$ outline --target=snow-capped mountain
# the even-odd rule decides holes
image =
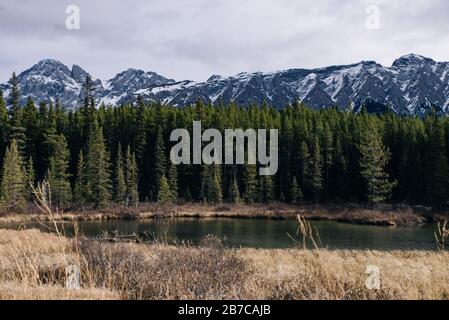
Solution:
[[[385,67],[373,61],[365,61],[351,65],[335,66],[317,69],[295,69],[273,72],[242,73],[229,77],[214,75],[204,82],[178,81],[166,78],[156,73],[133,69],[129,69],[118,74],[109,81],[94,80],[97,102],[112,105],[135,101],[139,95],[145,100],[156,101],[177,106],[189,105],[200,99],[213,104],[235,102],[239,105],[243,105],[268,103],[281,108],[298,101],[314,108],[321,108],[335,106],[343,109],[360,110],[363,105],[371,112],[381,112],[389,108],[400,114],[411,114],[422,115],[434,107],[449,114],[449,62],[436,62],[431,59],[410,53],[394,61],[391,67]],[[71,69],[56,60],[42,60],[31,68],[18,75],[20,89],[25,100],[29,95],[36,101],[58,98],[67,107],[74,108],[79,104],[82,85],[87,74],[81,67],[75,65]],[[8,91],[8,83],[1,85],[4,90]]]

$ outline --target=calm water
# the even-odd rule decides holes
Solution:
[[[98,236],[105,232],[117,232],[121,234],[138,234],[149,233],[160,237],[164,236],[171,241],[191,241],[196,244],[207,235],[212,234],[222,238],[226,237],[226,243],[231,246],[236,246],[260,248],[287,248],[295,245],[288,235],[296,236],[297,222],[288,220],[242,219],[204,219],[182,218],[180,219],[154,220],[128,220],[79,222],[79,231],[86,236]],[[323,245],[331,249],[373,249],[380,250],[413,249],[419,250],[426,249],[435,249],[434,232],[436,226],[430,225],[415,227],[399,227],[395,228],[372,226],[364,226],[325,221],[313,221],[310,223],[318,229]],[[66,224],[66,234],[72,233],[70,224]],[[29,223],[26,228],[36,227],[43,228],[37,224]],[[17,225],[4,225],[0,227],[17,228]]]

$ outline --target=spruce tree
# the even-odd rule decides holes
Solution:
[[[156,186],[156,194],[160,193],[159,192],[159,188],[158,188],[162,178],[162,176],[164,176],[166,172],[166,162],[165,149],[162,130],[160,126],[159,125],[157,130],[156,137],[155,145],[154,160],[154,180],[159,182]]]
[[[136,131],[134,145],[136,160],[139,167],[143,166],[145,150],[147,142],[147,130],[145,126],[145,105],[140,95],[137,102],[136,119]]]
[[[11,114],[10,121],[11,121],[10,126],[9,141],[16,140],[17,146],[20,154],[23,158],[26,140],[25,129],[22,120],[22,110],[20,104],[20,94],[18,80],[14,72],[9,82],[10,86],[10,96],[9,101],[11,106],[10,110]]]
[[[72,198],[70,182],[69,183],[70,174],[68,173],[69,161],[69,153],[66,140],[63,135],[57,135],[54,137],[55,141],[52,157],[51,155],[47,176],[47,177],[51,190],[53,204],[57,206],[60,209],[67,207],[71,201]]]
[[[330,128],[327,122],[324,127],[323,136],[323,158],[324,180],[324,192],[326,201],[330,201],[330,176],[331,170],[333,163],[333,151],[334,153],[333,139]]]
[[[172,200],[175,201],[178,199],[178,173],[177,166],[171,163],[170,162],[168,173],[168,180],[172,196]]]
[[[84,205],[88,198],[90,193],[88,179],[87,169],[82,149],[81,149],[78,157],[77,170],[74,191],[74,199],[76,204],[80,206],[84,209]]]
[[[235,180],[231,183],[230,192],[230,197],[229,199],[231,203],[240,203],[241,199],[240,197],[240,193],[238,188],[237,181]]]
[[[112,189],[110,177],[109,153],[106,149],[104,138],[101,128],[97,128],[91,137],[88,147],[87,170],[87,176],[89,188],[89,200],[98,208],[107,206],[111,198],[111,189]]]
[[[362,134],[361,141],[359,145],[361,174],[365,180],[366,186],[366,192],[368,203],[370,208],[374,208],[376,204],[383,202],[390,196],[395,183],[389,180],[389,176],[385,171],[386,166],[390,158],[390,152],[383,144],[377,127],[372,120],[369,120],[365,129]]]
[[[9,147],[7,147],[3,164],[2,177],[0,188],[1,204],[5,207],[11,210],[18,210],[22,209],[26,201],[27,180],[25,171],[23,167],[23,161],[18,149],[17,142],[13,139]]]
[[[19,84],[18,79],[15,72],[14,71],[9,81],[10,91],[9,103],[11,107],[13,112],[14,112],[20,108],[20,95]]]
[[[34,168],[34,164],[32,158],[33,157],[29,157],[27,165],[25,169],[26,177],[26,186],[25,195],[27,200],[31,202],[32,202],[34,198],[33,189],[35,186],[36,180],[36,176]]]
[[[449,199],[449,171],[448,160],[445,151],[444,132],[440,120],[434,117],[428,143],[427,160],[427,169],[426,167],[427,175],[427,197],[428,203],[437,208],[441,208],[447,206]]]
[[[93,134],[97,131],[98,124],[96,115],[97,113],[95,108],[94,97],[94,87],[92,79],[89,74],[87,75],[84,83],[82,89],[82,98],[83,102],[80,108],[80,112],[83,118],[83,122],[82,135],[84,139],[87,139]]]
[[[322,167],[322,160],[319,141],[318,137],[315,134],[313,147],[312,154],[309,160],[308,169],[309,167],[308,174],[308,182],[312,197],[313,202],[319,202],[321,198],[323,188]]]
[[[298,185],[296,177],[293,177],[293,180],[291,184],[290,191],[290,196],[291,202],[295,204],[299,203],[302,199],[302,194],[301,190]]]
[[[125,205],[126,197],[126,187],[127,187],[124,169],[124,164],[122,151],[121,144],[119,143],[117,151],[115,170],[114,183],[114,191],[113,193],[115,202],[122,205]]]
[[[7,143],[8,139],[9,126],[8,121],[8,110],[3,96],[3,92],[0,87],[0,167],[2,167],[3,160],[5,153]]]
[[[244,166],[243,178],[244,194],[244,199],[246,203],[254,203],[257,199],[257,169],[256,165],[252,165],[246,164]]]
[[[275,198],[273,182],[272,176],[260,176],[259,179],[259,193],[258,200],[261,202],[268,203],[274,200]]]
[[[131,153],[130,147],[128,145],[126,156],[126,196],[127,202],[126,200],[128,206],[132,206],[134,207],[138,205],[139,198],[138,191],[138,171],[136,157],[135,153]]]
[[[215,165],[203,165],[201,173],[201,181],[200,200],[204,202],[217,203],[221,202],[222,200],[221,175],[221,171],[219,166]]]
[[[212,191],[210,199],[212,202],[217,203],[222,202],[223,197],[222,186],[221,174],[221,170],[220,166],[216,165],[214,165],[212,169],[212,185],[211,187]]]
[[[168,203],[172,201],[172,195],[168,181],[165,175],[165,173],[161,178],[159,182],[158,189],[159,190],[157,199],[159,203]]]
[[[230,184],[229,197],[229,201],[232,203],[240,203],[241,200],[240,193],[237,181],[237,176],[235,172],[234,173],[232,176],[232,180]]]
[[[25,135],[26,137],[24,149],[25,154],[34,158],[36,155],[36,150],[38,142],[39,136],[38,119],[38,115],[36,107],[31,97],[28,97],[27,103],[23,109],[22,114],[22,122],[25,127]]]
[[[306,189],[308,181],[307,180],[309,175],[309,171],[310,155],[309,149],[305,141],[302,141],[300,145],[299,153],[298,157],[299,185],[303,187],[303,190]]]

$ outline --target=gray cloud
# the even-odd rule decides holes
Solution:
[[[375,60],[388,66],[397,57],[412,52],[428,56],[438,60],[449,60],[449,3],[444,0],[383,0],[317,0],[313,2],[298,0],[199,0],[105,1],[70,0],[66,1],[0,0],[0,81],[5,81],[13,70],[21,71],[44,58],[56,58],[69,65],[78,63],[96,77],[106,79],[128,67],[134,67],[154,71],[171,78],[182,79],[204,80],[212,74],[230,75],[242,71],[263,71],[301,67],[315,67],[356,62],[362,60]],[[81,29],[72,31],[65,28],[65,7],[70,4],[79,5],[81,12]],[[365,26],[366,6],[379,5],[381,29],[369,31]]]

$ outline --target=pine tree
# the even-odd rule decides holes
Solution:
[[[63,135],[57,135],[54,137],[55,143],[53,153],[50,159],[50,163],[47,174],[47,178],[52,192],[52,200],[54,205],[61,209],[67,207],[71,201],[72,196],[71,192],[71,188],[69,180],[70,176],[68,172],[69,160],[69,153],[66,140]]]
[[[9,103],[11,106],[13,112],[20,108],[20,95],[19,84],[18,79],[15,72],[14,71],[9,81],[10,89],[10,98]]]
[[[359,144],[361,174],[365,180],[366,186],[367,198],[370,208],[374,208],[376,204],[380,203],[388,199],[395,185],[395,182],[389,182],[389,175],[385,172],[385,168],[390,158],[390,152],[383,144],[378,130],[373,121],[368,121],[367,126],[362,135],[360,145]]]
[[[238,186],[236,173],[234,171],[234,173],[232,176],[232,180],[230,185],[229,196],[229,201],[232,203],[240,203],[241,200],[240,195],[239,187]]]
[[[162,178],[162,176],[164,176],[166,172],[166,163],[165,148],[163,139],[163,135],[161,127],[159,126],[157,130],[155,146],[154,159],[154,180],[160,182]],[[160,193],[159,192],[158,186],[160,183],[156,186],[156,194]]]
[[[231,203],[240,203],[241,199],[240,197],[240,193],[238,187],[237,182],[238,181],[234,180],[231,185],[230,190],[230,197],[229,199]]]
[[[165,175],[165,173],[161,178],[159,182],[158,191],[159,189],[158,196],[158,202],[161,203],[168,203],[172,201],[172,195],[168,181]]]
[[[59,100],[59,98],[56,99],[55,108],[55,120],[56,130],[58,134],[62,134],[65,133],[65,129],[67,126],[67,121],[66,114]]]
[[[218,165],[214,165],[212,169],[212,184],[211,188],[212,192],[211,193],[210,200],[215,203],[219,203],[222,202],[223,196],[222,188],[221,171],[220,167]]]
[[[254,203],[257,199],[257,169],[255,165],[253,165],[245,164],[244,169],[243,177],[244,195],[244,199],[246,203]]]
[[[274,192],[274,188],[273,183],[272,176],[260,176],[259,181],[259,194],[258,199],[260,202],[264,202],[267,203],[273,201],[275,197]]]
[[[8,110],[3,96],[3,92],[0,87],[0,167],[2,167],[3,160],[8,139],[9,126],[8,121]]]
[[[146,161],[146,155],[149,149],[147,144],[148,134],[148,129],[146,126],[146,118],[145,114],[147,109],[145,103],[139,95],[135,112],[135,125],[134,148],[134,153],[136,158],[137,170],[139,174],[138,180],[138,190],[141,196],[145,195],[152,191],[152,187],[148,185],[148,182],[152,177],[151,167],[149,165],[149,161]]]
[[[138,166],[139,167],[143,166],[144,159],[144,155],[147,141],[147,131],[145,125],[145,105],[140,95],[137,102],[136,119],[136,132],[134,144],[136,159]]]
[[[24,149],[25,154],[29,156],[35,157],[37,145],[39,137],[38,126],[38,115],[36,107],[31,97],[29,97],[26,105],[23,109],[22,114],[22,123],[25,124],[25,135],[26,137]]]
[[[293,177],[293,180],[291,184],[290,191],[290,196],[292,203],[296,204],[300,202],[302,199],[302,194],[301,190],[298,185],[296,177]]]
[[[312,155],[309,160],[308,169],[309,167],[308,178],[308,182],[312,197],[314,202],[319,202],[321,198],[323,188],[322,167],[322,160],[319,141],[317,136],[314,137],[314,142],[313,146]]]
[[[330,201],[330,176],[331,170],[333,163],[333,151],[334,153],[333,139],[329,125],[326,123],[324,127],[323,138],[323,158],[324,180],[324,189],[325,197],[326,201]]]
[[[88,198],[90,193],[87,174],[87,169],[82,150],[81,149],[78,157],[77,170],[74,191],[74,199],[77,205],[81,206],[83,208]]]
[[[9,82],[10,86],[10,97],[9,101],[11,106],[10,113],[11,111],[11,118],[9,141],[16,140],[17,145],[19,152],[22,157],[24,156],[24,151],[26,140],[25,129],[22,122],[22,110],[20,104],[20,94],[18,80],[14,72]]]
[[[310,156],[309,149],[305,141],[302,141],[300,145],[298,160],[299,172],[299,182],[301,186],[305,189],[307,185],[307,181],[309,174],[309,168]]]
[[[200,200],[204,202],[217,203],[221,202],[222,200],[221,175],[221,171],[218,165],[214,165],[212,166],[208,165],[202,165],[201,178]]]
[[[11,210],[19,210],[23,208],[26,200],[26,192],[27,188],[26,186],[27,180],[24,168],[23,167],[23,161],[19,152],[16,140],[12,140],[10,146],[6,150],[4,162],[3,161],[2,178],[0,188],[1,204]]]
[[[172,196],[172,201],[176,201],[178,198],[178,174],[177,167],[173,164],[172,163],[169,165],[168,176],[168,180]]]
[[[201,167],[200,178],[201,184],[200,182],[199,196],[199,200],[203,202],[207,202],[208,200],[208,191],[210,184],[211,186],[210,177],[210,167],[207,165],[202,165]]]
[[[32,202],[34,198],[33,189],[35,187],[36,177],[32,157],[29,157],[29,158],[25,172],[26,172],[26,186],[25,195],[27,200],[31,202]]]
[[[118,203],[124,205],[126,200],[126,187],[127,187],[124,169],[124,165],[121,145],[119,142],[116,159],[115,173],[114,182],[114,200]]]
[[[126,197],[128,206],[132,206],[134,207],[138,205],[139,198],[138,191],[138,170],[137,166],[136,155],[132,153],[130,148],[128,145],[126,156]]]
[[[434,117],[431,130],[429,137],[427,156],[427,191],[427,199],[430,204],[438,208],[447,206],[449,199],[449,171],[448,160],[445,151],[444,132],[440,120]]]
[[[89,200],[98,208],[107,206],[111,198],[111,187],[110,172],[109,155],[106,149],[104,138],[101,128],[98,128],[91,137],[88,147],[87,170],[87,175],[90,194],[89,195]]]
[[[97,113],[95,108],[94,97],[94,86],[91,76],[87,75],[84,83],[82,89],[83,102],[80,108],[80,112],[83,118],[83,122],[82,135],[85,140],[89,139],[90,136],[96,132],[98,128],[98,124],[96,115]]]

